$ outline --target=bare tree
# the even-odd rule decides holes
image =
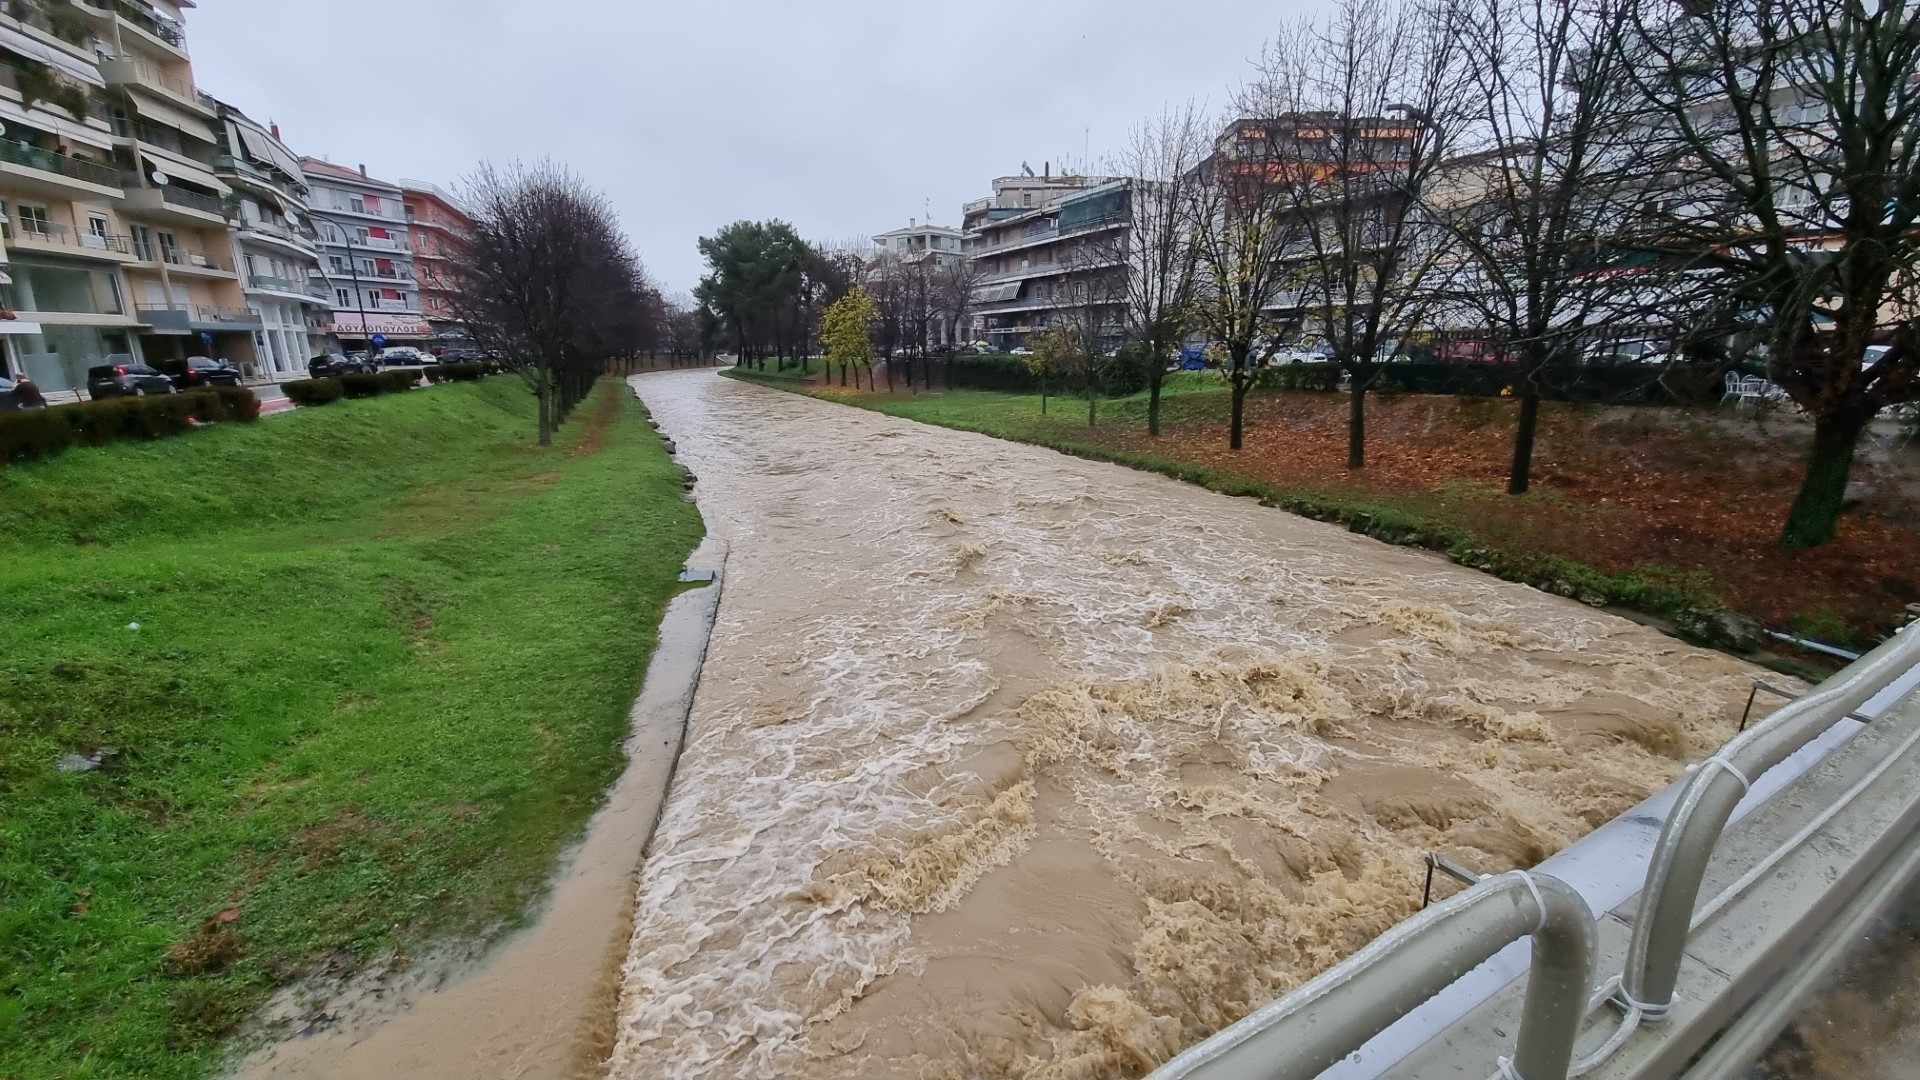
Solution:
[[[1920,295],[1920,25],[1920,5],[1904,0],[1692,0],[1680,6],[1635,0],[1629,74],[1648,118],[1642,141],[1652,179],[1646,189],[1648,243],[1679,275],[1710,280],[1727,302],[1717,308],[1729,332],[1745,322],[1764,330],[1769,377],[1812,417],[1815,430],[1801,487],[1784,526],[1781,543],[1791,547],[1814,546],[1834,537],[1860,433],[1883,408],[1920,397]]]
[[[1348,468],[1365,466],[1365,396],[1377,370],[1410,331],[1425,324],[1433,295],[1429,280],[1443,259],[1446,235],[1421,212],[1422,195],[1446,156],[1459,125],[1453,25],[1438,9],[1419,0],[1342,0],[1330,20],[1306,22],[1271,45],[1243,109],[1268,121],[1264,127],[1275,182],[1285,191],[1289,266],[1332,356],[1350,376]]]
[[[1610,272],[1604,263],[1621,261],[1626,234],[1625,180],[1635,164],[1630,85],[1623,71],[1629,0],[1454,0],[1451,13],[1460,76],[1470,90],[1462,106],[1470,134],[1485,149],[1449,164],[1425,193],[1429,208],[1450,230],[1455,260],[1441,290],[1469,325],[1484,332],[1495,355],[1518,360],[1520,408],[1509,477],[1508,492],[1523,495],[1528,489],[1543,382],[1550,369],[1570,369],[1578,360],[1582,342],[1617,318],[1644,286],[1636,275]]]
[[[980,275],[972,259],[962,258],[936,268],[932,275],[931,288],[931,304],[938,314],[944,328],[945,345],[946,389],[953,389],[953,362],[963,331],[969,328],[968,321],[974,301],[974,294]]]
[[[648,283],[607,199],[565,168],[546,161],[536,166],[483,164],[464,185],[463,197],[474,223],[453,284],[454,313],[476,340],[521,374],[539,400],[539,443],[549,445],[553,430],[588,392],[608,356],[629,354],[643,342]]]
[[[1192,217],[1194,185],[1199,182],[1199,166],[1208,151],[1201,118],[1193,102],[1164,109],[1160,115],[1136,127],[1116,163],[1119,174],[1130,177],[1129,210],[1131,228],[1125,246],[1124,321],[1127,337],[1148,355],[1148,427],[1150,435],[1159,435],[1161,395],[1169,355],[1183,343],[1194,297],[1197,258]]]
[[[1224,373],[1230,388],[1229,448],[1237,450],[1243,446],[1245,400],[1265,356],[1255,353],[1263,338],[1271,308],[1288,276],[1283,258],[1290,246],[1284,211],[1291,205],[1286,185],[1279,175],[1280,165],[1268,152],[1268,126],[1256,117],[1243,117],[1229,122],[1210,153],[1193,175],[1187,191],[1196,271],[1191,311],[1194,326],[1227,351]]]
[[[1124,335],[1128,287],[1124,231],[1105,239],[1079,241],[1064,251],[1067,274],[1059,284],[1053,316],[1055,326],[1065,331],[1065,345],[1056,371],[1077,382],[1086,399],[1089,427],[1098,423],[1098,398],[1117,359],[1116,347]]]

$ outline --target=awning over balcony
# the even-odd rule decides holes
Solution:
[[[42,110],[29,111],[11,100],[0,98],[0,120],[12,126],[17,125],[56,133],[70,142],[103,151],[112,151],[113,143],[109,133],[57,117]]]
[[[275,167],[290,176],[299,177],[303,175],[297,161],[268,135],[244,124],[236,124],[232,126],[238,131],[248,156],[258,163]]]
[[[160,102],[136,92],[130,96],[136,111],[142,116],[161,125],[177,129],[188,135],[205,142],[218,144],[218,140],[212,128],[202,120],[172,106]]]
[[[105,82],[95,65],[9,27],[0,26],[0,46],[26,57],[49,65],[69,76],[93,87],[105,87]]]

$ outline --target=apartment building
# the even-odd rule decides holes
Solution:
[[[233,192],[214,172],[216,110],[195,88],[178,4],[163,0],[140,4],[87,0],[12,0],[0,9],[0,216],[4,218],[5,282],[0,283],[7,318],[0,317],[6,362],[55,394],[83,386],[87,368],[117,358],[155,358],[196,354],[224,356],[240,364],[253,363],[259,319],[248,311],[232,261],[227,199]]]
[[[320,256],[308,206],[309,190],[298,160],[281,141],[277,126],[262,126],[231,105],[219,103],[217,175],[235,191],[234,259],[248,307],[262,322],[256,337],[259,376],[276,377],[303,374],[311,357],[325,350],[332,296],[322,274]]]
[[[457,321],[454,297],[456,265],[473,222],[455,197],[431,183],[404,179],[400,181],[409,225],[410,245],[419,286],[421,310],[432,329],[437,347],[466,348],[472,344],[463,326]]]
[[[996,178],[994,197],[965,205],[967,252],[975,272],[973,302],[975,336],[1003,350],[1026,345],[1035,333],[1072,318],[1099,340],[1116,342],[1123,330],[1127,249],[1131,228],[1131,183],[1123,179],[1051,175]]]
[[[909,227],[876,234],[870,237],[876,251],[906,258],[929,258],[934,265],[953,265],[963,259],[965,233],[961,229],[929,223],[922,224],[910,218]]]
[[[402,187],[369,176],[364,166],[355,169],[307,156],[298,162],[309,185],[309,211],[318,233],[324,279],[332,299],[328,333],[346,349],[367,348],[373,335],[382,335],[390,345],[430,346],[434,329],[423,316]]]

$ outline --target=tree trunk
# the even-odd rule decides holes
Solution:
[[[873,365],[869,365],[869,386],[870,392],[877,392],[877,387]]]
[[[1096,427],[1097,419],[1096,411],[1097,407],[1097,390],[1094,381],[1090,374],[1088,384],[1087,394],[1088,414],[1088,427]]]
[[[1838,516],[1844,508],[1845,495],[1858,439],[1869,417],[1829,416],[1816,418],[1814,437],[1801,487],[1788,516],[1780,542],[1783,547],[1802,548],[1823,544],[1834,538]]]
[[[1530,389],[1522,395],[1516,433],[1508,489],[1509,495],[1523,495],[1528,492],[1530,484],[1531,462],[1535,445],[1540,402],[1538,393]]]
[[[1347,467],[1351,470],[1363,469],[1365,465],[1365,403],[1366,385],[1371,379],[1357,374],[1351,381],[1349,420],[1349,439]]]
[[[551,408],[552,394],[549,378],[543,373],[540,379],[540,385],[537,396],[538,412],[538,446],[551,446],[553,429]]]
[[[1046,378],[1043,374],[1040,378],[1040,384],[1042,403],[1042,413],[1043,417],[1047,415],[1048,411],[1048,390]]]
[[[1251,380],[1237,372],[1232,380],[1231,392],[1230,450],[1241,450],[1243,443],[1244,405],[1247,387]]]
[[[1157,370],[1150,375],[1148,420],[1149,434],[1157,437],[1160,433],[1160,404],[1164,371]]]

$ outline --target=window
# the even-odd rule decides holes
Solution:
[[[255,257],[251,254],[246,254],[244,257],[245,268],[248,275],[251,276],[256,274]]]
[[[23,234],[43,236],[51,235],[52,227],[46,206],[22,204],[19,208],[20,223]]]
[[[155,261],[156,257],[153,247],[151,230],[148,226],[136,224],[132,226],[132,237],[135,256],[144,261]]]
[[[368,196],[364,199],[366,212],[375,215],[384,215],[381,200],[377,197]]]
[[[367,209],[365,201],[358,197],[350,197],[348,201],[349,209],[354,212],[361,213],[365,213]]]
[[[332,273],[336,276],[345,276],[350,273],[347,261],[342,257],[334,254],[330,259]]]
[[[14,279],[13,290],[16,307],[25,311],[99,314],[121,314],[123,309],[117,279],[113,272],[50,263],[42,264],[15,258],[7,268]]]
[[[109,234],[109,223],[106,217],[98,215],[89,215],[89,232],[94,236],[104,240]]]
[[[387,229],[380,227],[374,227],[364,231],[365,236],[384,240],[391,239]]]
[[[169,231],[161,231],[157,234],[161,256],[166,262],[175,263],[179,261],[177,253],[177,240],[175,234]]]
[[[336,294],[337,306],[344,308],[353,306],[352,296],[349,290],[343,288],[336,290]]]

